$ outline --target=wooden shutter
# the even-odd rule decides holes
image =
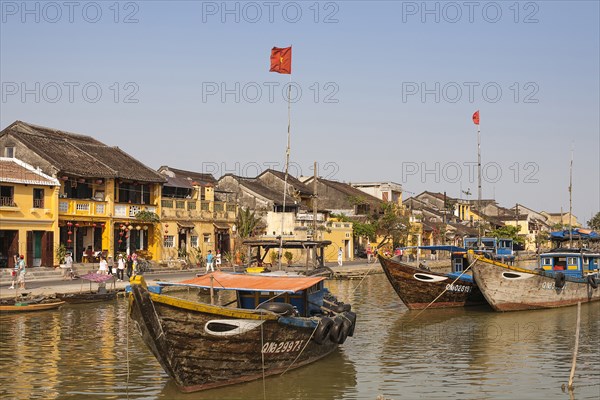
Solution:
[[[48,267],[52,267],[54,264],[54,242],[53,238],[54,232],[52,231],[44,231],[42,238],[42,266]]]
[[[15,263],[14,262],[14,256],[19,254],[18,253],[19,231],[8,231],[12,233],[12,240],[10,244],[8,256],[8,264],[9,268],[14,268]]]
[[[26,257],[25,262],[27,266],[32,266],[33,264],[33,231],[27,231],[26,240]]]

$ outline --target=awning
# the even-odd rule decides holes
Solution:
[[[218,230],[228,230],[230,229],[229,225],[223,224],[213,223],[214,227]]]
[[[177,224],[180,229],[194,229],[195,226],[194,225],[191,221],[177,221]]]
[[[252,275],[237,273],[229,273],[216,271],[212,273],[177,283],[163,282],[157,282],[162,286],[185,286],[203,288],[210,288],[211,286],[217,289],[256,291],[284,292],[293,293],[309,288],[325,279],[325,277],[287,276],[283,277],[275,276],[268,276]]]

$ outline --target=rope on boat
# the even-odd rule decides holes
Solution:
[[[131,310],[127,310],[129,311],[126,315],[126,367],[127,371],[126,378],[126,394],[128,400],[129,398],[129,382],[130,374],[129,353],[129,312],[131,312]],[[130,305],[127,306],[130,307]]]
[[[313,330],[310,336],[303,347],[299,353],[289,366],[279,375],[282,376],[295,364],[295,363],[301,355],[306,348],[310,342],[319,325],[318,323]]]
[[[263,352],[264,346],[264,323],[261,323],[261,352],[262,374],[263,394],[263,398],[266,400],[267,397],[266,392],[266,384],[265,367],[264,350]],[[261,321],[262,319],[264,315],[265,314],[261,313]]]
[[[424,308],[412,319],[409,321],[412,322],[416,319],[430,306],[442,296],[448,289],[448,284],[445,289],[433,300]],[[478,259],[476,256],[474,260],[466,269],[464,269],[461,273],[450,285],[451,286],[455,284],[464,274],[468,270],[473,266]]]

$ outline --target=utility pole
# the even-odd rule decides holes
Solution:
[[[317,240],[317,163],[315,160],[313,168],[314,172],[313,181],[313,197],[312,201],[313,213],[313,240]]]

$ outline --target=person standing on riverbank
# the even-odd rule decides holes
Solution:
[[[8,288],[11,289],[15,289],[16,284],[18,279],[19,267],[19,258],[18,254],[17,254],[13,256],[14,260],[14,264],[13,271],[11,271],[12,282],[10,287]]]
[[[117,281],[123,281],[124,278],[125,262],[122,255],[120,255],[118,256],[117,267]]]
[[[67,280],[71,274],[72,273],[73,259],[70,252],[67,252],[65,256],[65,267],[63,271],[63,280]]]
[[[19,268],[19,273],[18,278],[19,288],[22,289],[26,289],[25,284],[26,267],[24,259],[24,255],[20,255],[19,264],[18,262]]]
[[[98,273],[106,275],[108,272],[108,264],[105,258],[101,256],[100,258],[99,267]]]
[[[338,256],[337,258],[338,266],[342,266],[343,264],[343,251],[341,247],[340,247],[338,251]]]
[[[209,269],[210,268],[214,273],[213,261],[214,257],[211,250],[208,250],[207,259],[206,269],[206,273],[208,273]]]
[[[126,273],[128,277],[129,280],[133,274],[133,260],[130,254],[127,256],[126,267]]]

